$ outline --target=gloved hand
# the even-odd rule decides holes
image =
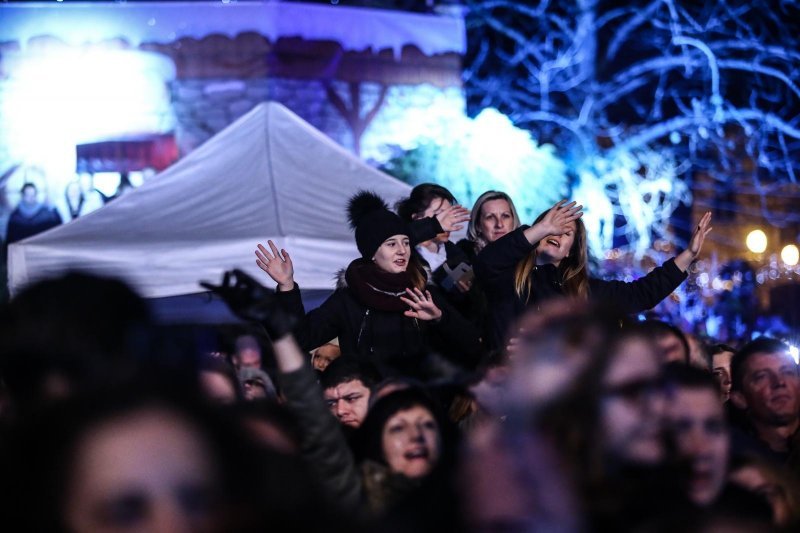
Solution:
[[[224,272],[222,283],[218,286],[207,282],[200,282],[201,286],[220,297],[224,301],[234,314],[245,320],[260,322],[265,328],[273,341],[280,339],[290,333],[296,322],[296,318],[287,313],[281,308],[273,291],[265,287],[246,273],[238,269]]]

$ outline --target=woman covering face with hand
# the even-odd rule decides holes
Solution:
[[[446,303],[433,288],[426,287],[426,275],[411,253],[414,231],[377,196],[368,192],[361,192],[351,199],[348,208],[350,222],[361,257],[350,263],[345,272],[343,286],[339,288],[318,308],[305,314],[299,288],[294,281],[292,263],[288,253],[269,242],[270,250],[260,244],[256,253],[258,266],[278,284],[278,295],[283,309],[294,316],[302,317],[294,331],[303,350],[313,349],[338,336],[343,356],[356,356],[374,365],[384,375],[402,374],[415,375],[420,374],[420,364],[432,348],[466,366],[472,366],[480,352],[479,340],[474,328]],[[446,212],[435,226],[434,235],[455,226],[451,212]]]

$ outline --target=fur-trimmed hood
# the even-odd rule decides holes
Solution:
[[[336,283],[335,286],[336,290],[347,288],[348,284],[346,278],[346,274],[347,268],[342,268],[335,273],[333,278]]]

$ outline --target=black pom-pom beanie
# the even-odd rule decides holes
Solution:
[[[351,227],[355,229],[355,238],[358,249],[364,259],[372,259],[376,251],[386,239],[395,235],[409,235],[409,231],[405,222],[396,214],[389,210],[385,202],[374,193],[367,191],[360,191],[350,199],[348,206],[348,215]]]

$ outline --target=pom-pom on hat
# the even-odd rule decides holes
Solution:
[[[405,222],[396,214],[389,210],[385,202],[373,192],[361,191],[350,199],[348,206],[348,216],[350,225],[355,231],[355,238],[357,247],[363,258],[370,259],[374,256],[376,251],[385,240],[395,235],[410,235]]]

